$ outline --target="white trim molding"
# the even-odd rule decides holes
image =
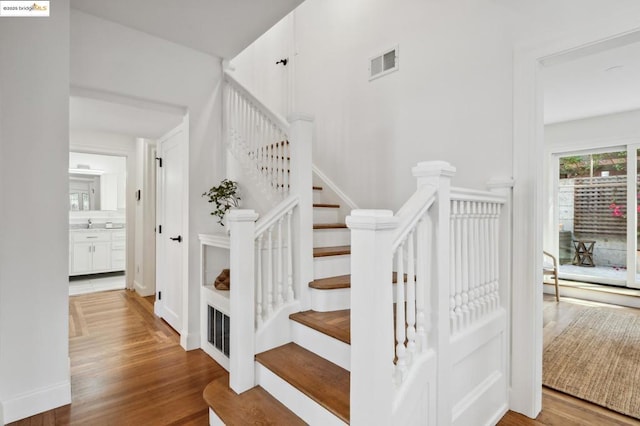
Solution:
[[[2,401],[0,409],[0,414],[4,414],[2,421],[6,424],[35,415],[36,414],[71,403],[71,383],[69,379],[55,384],[43,387],[17,396],[8,400]]]
[[[510,409],[535,419],[541,409],[542,365],[542,250],[544,195],[544,167],[545,162],[542,83],[540,72],[544,63],[549,63],[550,58],[572,53],[584,48],[592,49],[596,43],[609,42],[620,37],[626,37],[640,29],[640,18],[636,16],[616,16],[604,21],[599,25],[566,34],[550,42],[535,41],[515,47],[514,60],[514,125],[513,176],[516,181],[513,193],[513,235],[519,236],[513,245],[513,282],[520,285],[513,286],[512,303],[511,352],[512,356]]]

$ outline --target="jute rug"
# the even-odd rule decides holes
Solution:
[[[543,363],[543,384],[549,387],[636,418],[640,418],[640,315],[610,310],[589,309],[581,312],[564,331],[552,341],[544,352]]]

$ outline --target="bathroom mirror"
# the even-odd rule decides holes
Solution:
[[[69,152],[69,210],[73,212],[98,211],[112,211],[125,209],[126,167],[126,158],[121,156]]]

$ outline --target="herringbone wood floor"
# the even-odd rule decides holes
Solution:
[[[81,425],[208,425],[208,408],[201,393],[210,381],[227,373],[200,349],[186,352],[179,346],[179,335],[164,322],[153,315],[153,297],[144,299],[129,291],[123,290],[70,297],[69,344],[71,364],[72,404],[13,423],[20,426]]]

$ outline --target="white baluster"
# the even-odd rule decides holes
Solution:
[[[463,326],[461,312],[460,312],[462,301],[461,294],[457,291],[462,288],[463,272],[463,245],[462,224],[462,220],[464,213],[464,203],[459,200],[456,204],[456,208],[455,247],[456,252],[455,261],[456,268],[455,273],[456,278],[453,292],[455,299],[455,307],[454,311],[456,319],[456,325],[454,332],[461,330]]]
[[[495,307],[496,309],[500,306],[499,277],[500,279],[499,268],[499,257],[500,231],[499,233],[500,226],[499,219],[501,211],[501,205],[496,203],[494,209],[493,231],[494,237],[494,281],[494,289],[496,301],[495,302]]]
[[[280,307],[284,303],[283,296],[283,243],[284,238],[282,232],[282,217],[278,221],[278,242],[277,265],[277,306]]]
[[[458,289],[461,301],[460,306],[460,315],[462,318],[463,327],[469,326],[470,322],[470,317],[468,303],[468,294],[470,278],[469,270],[470,262],[470,254],[472,255],[473,251],[470,252],[470,247],[472,239],[470,237],[469,221],[470,203],[466,201],[461,201],[462,209],[462,265],[461,263],[462,273],[461,288]]]
[[[263,273],[262,266],[262,248],[263,234],[260,234],[257,239],[256,243],[257,249],[256,258],[257,258],[256,281],[256,313],[257,327],[260,327],[263,323],[263,308],[262,304],[263,300],[263,294],[262,277]]]
[[[488,203],[484,202],[482,206],[483,238],[483,255],[484,271],[482,285],[482,298],[483,314],[486,315],[489,311],[489,291],[488,286],[490,282],[490,273],[491,263],[489,255],[490,253],[490,239],[489,226]]]
[[[452,200],[450,223],[450,233],[449,258],[450,278],[449,301],[449,315],[451,332],[454,333],[457,331],[457,324],[455,312],[455,281],[460,278],[456,273],[457,266],[456,255],[456,232],[457,210],[457,202]]]
[[[293,287],[293,260],[292,251],[293,253],[292,244],[292,220],[293,208],[287,212],[287,301],[292,302],[295,298]]]
[[[426,248],[428,245],[428,214],[422,217],[418,224],[417,233],[417,245],[416,252],[417,256],[416,275],[416,337],[418,351],[425,351],[427,347],[425,317],[425,296],[426,278],[429,270],[428,259],[429,254]]]
[[[268,293],[267,304],[268,302],[267,311],[267,315],[269,319],[272,316],[273,312],[273,305],[274,301],[273,288],[274,284],[273,281],[273,244],[272,237],[273,225],[268,230],[268,245],[267,276],[267,281]]]
[[[415,245],[415,231],[412,231],[408,237],[407,282],[406,286],[407,298],[407,310],[406,314],[407,320],[407,345],[409,362],[412,362],[416,351],[416,331],[415,327],[416,321],[416,295],[415,272],[414,243]],[[402,280],[401,276],[398,280]]]
[[[284,144],[281,143],[279,146],[279,156],[278,161],[280,174],[279,172],[279,183],[278,188],[280,193],[282,194],[285,192],[284,187],[284,178],[285,174],[284,165]]]
[[[403,382],[407,371],[406,351],[405,344],[406,337],[405,330],[406,319],[405,317],[404,278],[403,251],[404,243],[398,247],[396,252],[397,260],[397,272],[396,295],[396,358],[397,356],[396,367],[397,372],[396,376],[398,384]]]
[[[481,260],[480,258],[481,254],[480,243],[481,239],[479,218],[478,213],[478,202],[472,202],[470,213],[472,219],[473,249],[474,254],[473,259],[473,264],[472,275],[473,279],[470,284],[470,300],[471,322],[477,320],[479,308],[478,301],[478,283],[481,278]]]

